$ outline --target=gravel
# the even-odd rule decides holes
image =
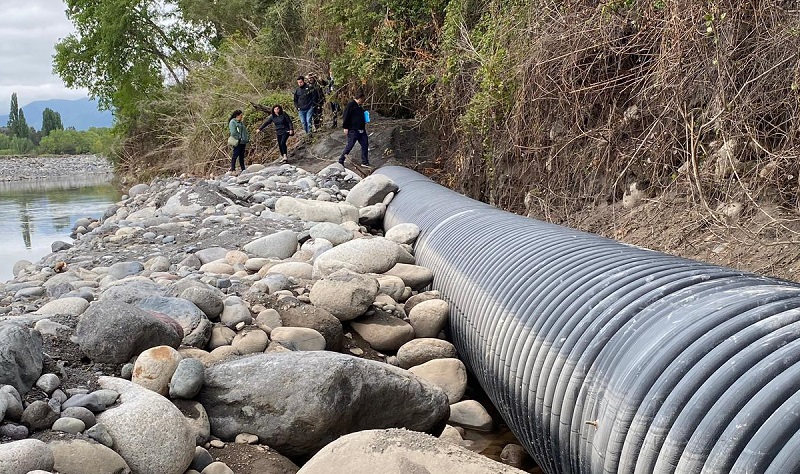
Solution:
[[[70,155],[66,156],[18,156],[0,157],[0,182],[17,181],[31,179],[47,179],[58,178],[70,175],[80,176],[93,175],[104,175],[113,173],[113,166],[106,158],[95,155]]]

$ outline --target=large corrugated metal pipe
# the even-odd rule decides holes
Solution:
[[[718,266],[683,259],[501,211],[437,185],[420,174],[398,166],[379,169],[401,187],[387,211],[385,228],[410,221],[422,229],[416,248],[418,263],[434,271],[434,285],[451,304],[450,335],[460,354],[517,437],[547,473],[800,473],[800,285]]]

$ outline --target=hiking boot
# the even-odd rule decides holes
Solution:
[[[374,170],[374,166],[368,163],[364,164],[363,162],[360,166],[368,170]]]

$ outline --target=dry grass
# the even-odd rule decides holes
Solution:
[[[798,206],[798,157],[799,153],[800,15],[791,2],[747,1],[694,2],[690,0],[633,2],[629,8],[619,5],[626,2],[575,2],[563,7],[562,2],[542,1],[529,7],[537,12],[507,38],[507,79],[514,82],[510,112],[500,114],[488,106],[484,112],[487,128],[480,130],[464,126],[452,115],[443,121],[453,128],[443,130],[445,147],[457,150],[448,162],[448,181],[472,196],[520,213],[527,193],[538,215],[566,215],[590,203],[619,201],[632,183],[654,192],[682,180],[691,185],[693,199],[714,214],[721,203],[741,199],[753,205],[766,200],[792,209]],[[442,92],[449,114],[464,114],[465,108],[484,105],[475,99],[482,93],[482,85],[469,80],[475,70],[487,67],[466,32],[457,47],[469,59]]]

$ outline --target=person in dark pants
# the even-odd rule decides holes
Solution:
[[[362,167],[373,168],[369,163],[368,154],[368,136],[365,129],[366,124],[364,110],[361,105],[364,101],[365,97],[363,93],[358,93],[355,98],[348,103],[344,110],[342,120],[343,129],[348,141],[338,161],[340,164],[344,164],[345,158],[353,148],[357,141],[361,148],[361,163]]]
[[[284,112],[281,105],[274,105],[271,115],[267,119],[255,132],[259,133],[270,124],[274,124],[275,128],[277,141],[281,157],[281,162],[287,162],[287,141],[289,136],[294,134],[293,126],[291,118],[288,114]]]
[[[293,101],[295,106],[298,111],[303,128],[306,134],[311,134],[312,130],[312,118],[314,107],[318,102],[317,91],[306,82],[303,76],[297,77],[297,88],[294,93]]]
[[[314,105],[312,113],[313,129],[314,131],[318,131],[322,128],[323,108],[325,100],[325,92],[323,86],[327,85],[326,81],[318,80],[315,73],[308,73],[307,78],[307,84],[316,91],[316,101]]]
[[[245,151],[246,145],[249,141],[249,135],[245,125],[242,123],[243,115],[242,110],[235,110],[232,114],[229,121],[229,128],[230,136],[237,140],[237,144],[233,146],[232,158],[230,168],[231,172],[235,171],[235,167],[237,159],[239,163],[241,170],[245,171]]]

